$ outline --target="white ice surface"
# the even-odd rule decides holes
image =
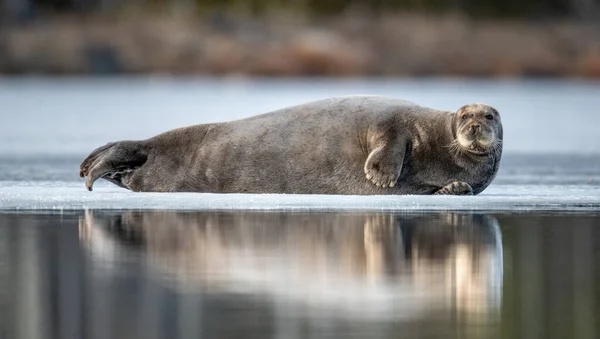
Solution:
[[[135,193],[110,185],[97,185],[93,192],[86,191],[83,182],[30,181],[0,181],[0,210],[69,210],[92,209],[165,209],[188,210],[251,210],[322,211],[345,210],[378,211],[451,210],[557,210],[565,211],[600,210],[600,186],[586,185],[492,185],[479,196],[344,196],[322,195],[232,194],[182,193]]]

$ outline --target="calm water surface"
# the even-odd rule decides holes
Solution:
[[[0,338],[600,338],[600,82],[418,80],[0,79]],[[476,198],[494,203],[527,204],[538,212],[497,211],[465,211],[460,205],[468,200],[448,199],[452,204],[437,203],[457,212],[247,212],[232,207],[229,212],[210,210],[184,212],[160,209],[166,198],[115,191],[100,183],[99,190],[89,194],[78,180],[79,161],[94,148],[109,141],[146,138],[171,128],[204,122],[230,120],[316,99],[347,94],[387,94],[442,109],[454,110],[468,102],[486,102],[500,109],[505,130],[505,152],[497,179],[483,195]],[[118,203],[130,201],[130,209],[141,200],[154,210],[128,210],[125,202],[119,209],[101,210],[92,205],[117,198]],[[178,198],[176,204],[211,199],[211,196],[190,195]],[[543,212],[535,206],[544,206],[557,211]],[[320,196],[306,201],[318,206]],[[561,195],[572,203],[561,205]],[[22,211],[34,205],[40,211]],[[243,206],[253,205],[251,195]]]
[[[600,213],[570,214],[400,213],[330,213],[119,211],[90,210],[63,214],[0,214],[0,338],[434,338],[598,338],[600,316]]]

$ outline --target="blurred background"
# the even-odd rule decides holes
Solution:
[[[243,0],[1,0],[0,5],[0,74],[156,74],[295,76],[466,76],[475,77],[518,76],[600,78],[600,1],[596,0]]]

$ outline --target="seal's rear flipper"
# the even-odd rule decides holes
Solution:
[[[123,188],[129,188],[123,181],[126,175],[132,172],[143,165],[147,161],[148,155],[148,151],[146,147],[142,146],[140,142],[132,141],[122,141],[109,143],[93,151],[82,163],[80,167],[80,177],[86,177],[86,187],[91,192],[93,184],[97,179],[102,178],[107,180]]]
[[[473,190],[471,186],[467,183],[462,181],[452,179],[447,185],[446,185],[434,193],[434,195],[473,195]]]

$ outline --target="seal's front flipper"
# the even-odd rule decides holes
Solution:
[[[129,188],[123,180],[132,172],[143,165],[147,160],[149,151],[138,142],[134,141],[122,141],[107,144],[94,150],[82,163],[80,167],[80,177],[86,177],[86,187],[91,192],[93,184],[97,179],[102,178],[107,180],[123,188]]]
[[[375,148],[369,155],[364,166],[364,171],[367,179],[377,186],[386,187],[394,187],[400,175],[404,156],[404,148],[397,145],[394,146],[388,145]]]
[[[462,181],[456,180],[452,180],[451,182],[434,193],[434,195],[473,195],[473,190],[471,186],[467,183]]]

